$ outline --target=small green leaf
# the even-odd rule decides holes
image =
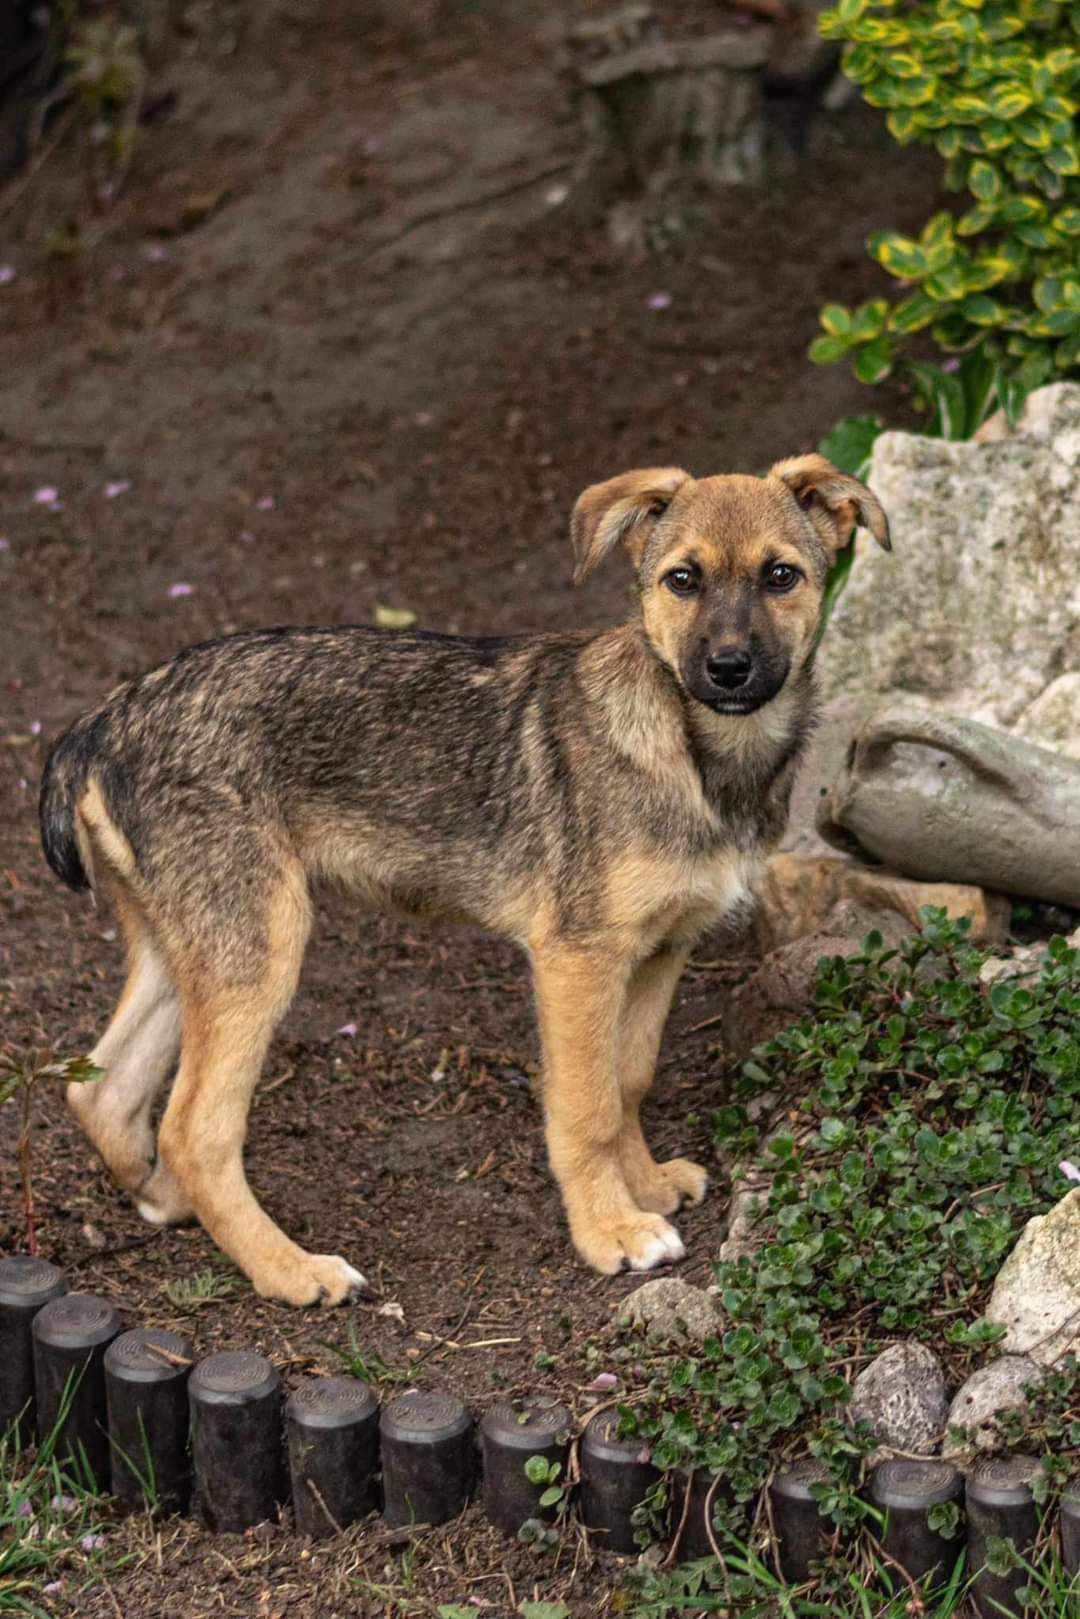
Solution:
[[[963,237],[980,233],[993,224],[998,215],[998,210],[993,206],[980,204],[969,210],[957,220],[956,226],[957,234]]]
[[[906,279],[916,279],[928,273],[929,266],[926,253],[921,245],[912,239],[892,232],[875,232],[867,239],[868,252],[893,275]]]
[[[880,416],[861,415],[841,419],[818,444],[818,451],[842,471],[857,477],[865,477],[874,442],[885,426]]]
[[[975,196],[983,203],[993,203],[999,199],[1003,190],[1001,179],[996,169],[989,163],[977,159],[971,165],[968,176],[968,185]]]
[[[948,1540],[956,1539],[961,1531],[962,1523],[960,1509],[956,1502],[944,1502],[932,1506],[927,1513],[927,1522],[930,1529]]]
[[[892,349],[888,338],[882,336],[860,350],[854,361],[854,372],[859,381],[869,385],[876,384],[888,376],[892,368]]]
[[[984,326],[993,326],[1002,322],[1005,312],[1005,306],[982,293],[968,295],[963,301],[961,310],[966,319],[977,325]]]
[[[1064,176],[1072,176],[1080,174],[1080,152],[1074,146],[1053,146],[1045,152],[1043,160],[1047,166],[1057,174]]]
[[[814,363],[821,364],[835,363],[846,355],[851,345],[846,339],[834,336],[825,335],[814,339],[808,348],[808,356]]]
[[[990,97],[990,109],[994,116],[1003,120],[1017,118],[1031,107],[1034,99],[1031,93],[1022,87],[1014,84],[995,89]]]
[[[861,305],[854,313],[851,319],[851,335],[855,342],[867,342],[878,336],[884,329],[889,303],[884,299],[875,299]]]
[[[912,107],[897,107],[890,111],[886,120],[888,129],[895,139],[901,143],[905,143],[914,137],[920,127],[919,113]]]
[[[852,332],[852,317],[850,311],[844,306],[837,304],[828,304],[821,309],[818,317],[820,325],[827,334],[837,337],[846,337]]]
[[[940,316],[940,304],[920,290],[911,294],[894,307],[888,322],[890,330],[900,335],[908,335],[924,328]]]

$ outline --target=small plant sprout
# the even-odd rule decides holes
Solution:
[[[570,1490],[563,1477],[563,1468],[560,1462],[538,1455],[533,1455],[524,1462],[524,1471],[530,1483],[541,1488],[537,1509],[542,1512],[554,1511],[555,1524],[538,1517],[525,1520],[518,1530],[517,1539],[523,1544],[545,1549],[555,1546],[559,1542],[561,1525],[569,1510]]]
[[[221,1272],[206,1269],[186,1278],[176,1279],[165,1284],[164,1293],[177,1310],[190,1312],[206,1306],[222,1302],[234,1293],[238,1285],[238,1278],[235,1273]]]
[[[38,1254],[33,1187],[32,1142],[31,1121],[35,1090],[41,1082],[85,1083],[97,1079],[103,1073],[84,1056],[60,1060],[48,1053],[36,1052],[22,1058],[0,1051],[0,1107],[16,1100],[20,1113],[19,1132],[16,1141],[16,1153],[22,1190],[23,1213],[27,1252],[32,1255]]]
[[[415,1368],[399,1368],[391,1366],[373,1349],[361,1347],[357,1337],[355,1324],[350,1322],[348,1349],[326,1343],[321,1345],[338,1359],[342,1373],[374,1386],[410,1382],[415,1380],[416,1373]]]

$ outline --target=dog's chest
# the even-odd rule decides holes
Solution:
[[[730,919],[753,903],[755,887],[760,877],[762,862],[761,853],[726,850],[721,854],[691,862],[686,874],[685,903],[687,919],[701,928]]]
[[[649,949],[666,942],[690,941],[713,924],[733,918],[753,903],[753,892],[761,871],[761,853],[747,853],[728,846],[714,854],[674,859],[655,851],[620,864],[612,877],[610,919],[616,926],[632,930]]]

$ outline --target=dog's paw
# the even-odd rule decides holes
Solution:
[[[672,1263],[684,1257],[685,1248],[676,1230],[657,1214],[641,1213],[619,1218],[605,1224],[599,1224],[585,1232],[575,1232],[575,1242],[583,1258],[602,1274],[615,1274],[626,1268],[643,1272],[662,1264]]]
[[[257,1292],[263,1296],[297,1307],[316,1305],[331,1307],[345,1303],[368,1286],[365,1277],[340,1256],[300,1254],[296,1263],[285,1269],[264,1276],[254,1275],[252,1279]]]
[[[649,1172],[635,1177],[628,1175],[630,1190],[635,1201],[642,1210],[663,1215],[673,1214],[685,1204],[699,1205],[705,1196],[708,1182],[707,1172],[700,1166],[687,1159],[674,1159],[661,1164],[654,1164]]]
[[[195,1214],[189,1198],[165,1164],[159,1159],[149,1176],[145,1180],[136,1199],[137,1211],[144,1220],[155,1226],[181,1225],[194,1220]]]

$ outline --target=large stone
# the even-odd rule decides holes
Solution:
[[[755,927],[758,945],[764,952],[820,930],[855,938],[860,918],[884,931],[891,941],[916,929],[922,907],[942,906],[951,918],[966,916],[971,920],[970,937],[974,943],[995,944],[1005,940],[1011,910],[1008,902],[973,885],[919,882],[877,865],[873,867],[834,855],[816,856],[783,852],[770,859],[758,891],[759,905]],[[841,914],[836,910],[841,904],[853,908]],[[857,933],[859,944],[869,928]]]
[[[1004,1410],[1023,1409],[1028,1403],[1025,1389],[1039,1386],[1044,1376],[1041,1366],[1027,1356],[1002,1356],[971,1374],[955,1395],[948,1413],[947,1429],[962,1427],[968,1430],[968,1440],[964,1444],[946,1437],[942,1455],[949,1459],[963,1460],[980,1451],[994,1450],[1000,1443],[1000,1431],[995,1418]]]
[[[1080,847],[1074,831],[1080,819],[1080,763],[968,718],[941,713],[908,700],[880,707],[858,732],[845,765],[819,809],[818,829],[836,846],[876,858],[908,876],[928,881],[957,881],[1072,906],[1080,906]]]
[[[935,1354],[925,1345],[915,1342],[897,1343],[877,1356],[855,1379],[849,1413],[852,1422],[866,1421],[879,1444],[908,1454],[933,1455],[943,1434],[949,1406],[943,1369]]]
[[[642,1329],[648,1339],[657,1342],[688,1342],[699,1344],[720,1329],[720,1318],[712,1298],[702,1289],[677,1278],[657,1278],[646,1283],[623,1299],[619,1312],[620,1325]]]
[[[1005,1261],[996,1280],[985,1319],[1008,1328],[1002,1347],[1011,1354],[1024,1355],[1041,1364],[1050,1367],[1070,1353],[1080,1354],[1080,1187],[1063,1197],[1047,1214],[1029,1220],[1012,1252]]]
[[[867,713],[884,695],[903,695],[999,726],[1011,726],[1057,676],[1080,668],[1080,385],[1061,382],[1031,395],[1016,433],[997,442],[948,442],[900,432],[885,432],[876,442],[868,481],[889,514],[895,548],[888,555],[861,543],[855,566],[836,607],[817,660],[823,696],[857,698]]]

